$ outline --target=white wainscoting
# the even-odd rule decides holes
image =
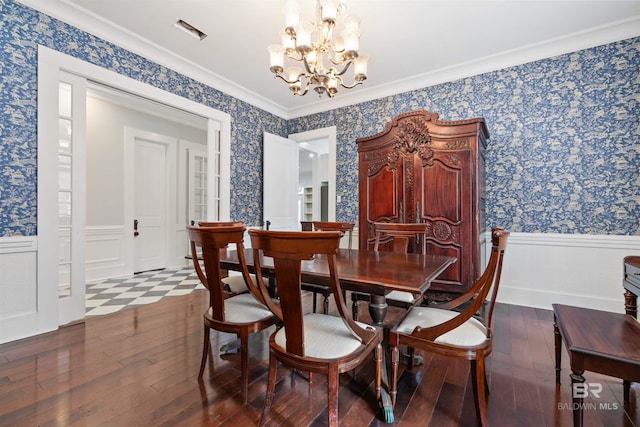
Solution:
[[[132,252],[126,248],[125,232],[131,232],[130,227],[125,230],[125,226],[92,226],[86,228],[86,281],[89,283],[111,278],[125,277],[133,274],[133,265]],[[167,260],[167,268],[181,267],[190,264],[185,257],[187,253],[186,230],[183,226],[183,230],[176,230],[175,248],[176,258]]]
[[[86,281],[90,283],[101,280],[131,275],[133,271],[133,260],[126,256],[127,253],[125,245],[125,230],[123,226],[92,226],[86,228]]]
[[[187,266],[191,264],[191,260],[186,257],[190,255],[190,249],[187,231],[186,226],[182,225],[177,225],[176,228],[175,250],[176,258],[172,262],[172,267],[178,267]]]
[[[37,237],[2,237],[0,241],[0,343],[11,341],[44,332],[38,310],[37,273]]]
[[[502,280],[497,300],[504,303],[548,309],[555,303],[571,305],[616,312],[624,313],[623,264],[624,257],[630,255],[640,255],[640,236],[577,235],[536,233],[511,233],[505,255]],[[486,250],[490,250],[490,238],[488,233]]]

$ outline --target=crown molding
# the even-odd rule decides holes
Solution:
[[[560,37],[441,69],[417,75],[387,84],[364,88],[342,94],[339,98],[325,99],[298,107],[287,109],[243,87],[135,34],[65,0],[16,0],[23,4],[117,45],[191,78],[284,119],[296,118],[357,104],[435,85],[556,56],[634,37],[640,36],[640,15],[633,16],[621,21]]]

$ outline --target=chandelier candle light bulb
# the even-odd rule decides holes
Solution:
[[[282,45],[272,45],[267,48],[270,54],[270,69],[276,77],[287,83],[294,95],[305,95],[311,87],[319,96],[326,95],[331,98],[335,95],[340,87],[350,89],[362,83],[367,77],[367,68],[369,56],[359,53],[360,21],[356,15],[345,16],[341,35],[334,38],[333,34],[337,25],[338,17],[346,12],[346,4],[344,0],[316,0],[316,22],[311,23],[300,20],[300,0],[287,0],[283,12],[285,16],[285,29],[280,33]],[[353,63],[353,84],[346,84],[342,77],[348,70]],[[301,65],[301,67],[287,67],[285,76],[285,61]]]

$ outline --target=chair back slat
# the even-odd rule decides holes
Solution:
[[[287,351],[300,357],[304,357],[304,314],[301,287],[301,276],[302,262],[316,256],[326,257],[329,274],[329,281],[339,313],[356,336],[364,340],[369,338],[374,332],[365,330],[355,323],[348,313],[339,282],[335,258],[343,232],[339,231],[297,232],[293,231],[273,231],[250,229],[249,233],[253,250],[254,265],[259,286],[264,286],[262,279],[262,257],[269,257],[273,258],[279,302],[269,302],[268,306],[283,322],[285,330]]]
[[[239,254],[244,252],[243,239],[246,228],[241,223],[234,222],[235,223],[219,224],[200,227],[187,226],[194,267],[200,280],[209,292],[210,305],[214,319],[224,322],[224,302],[225,296],[220,265],[220,251],[224,251],[230,243],[235,244]],[[252,282],[248,277],[248,270],[244,281]],[[246,263],[242,257],[241,262],[246,269]],[[200,261],[205,265],[203,271]],[[251,289],[248,282],[247,287]],[[197,250],[200,248],[201,254]]]
[[[500,282],[504,253],[510,232],[498,228],[492,228],[492,246],[490,258],[481,277],[465,292],[459,296],[443,304],[433,304],[434,308],[451,309],[466,304],[465,308],[455,317],[436,326],[427,329],[416,331],[416,335],[424,339],[432,340],[444,333],[461,325],[473,316],[480,312],[483,323],[487,331],[487,337],[491,335],[492,318],[495,301]],[[489,293],[493,288],[492,296],[484,310],[480,310],[487,300]]]
[[[421,246],[421,252],[425,253],[426,232],[427,224],[423,223],[387,223],[377,222],[373,224],[375,236],[374,251],[380,250],[380,246],[391,242],[393,252],[405,253],[409,253],[409,244],[411,239],[415,239],[416,250]]]
[[[199,227],[206,227],[210,228],[219,227],[240,226],[245,225],[240,221],[199,221],[198,224]]]
[[[325,221],[313,221],[313,227],[315,231],[341,231],[347,234],[348,238],[348,249],[351,250],[352,248],[352,237],[355,223],[349,222]]]

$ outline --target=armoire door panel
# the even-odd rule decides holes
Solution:
[[[372,175],[366,178],[366,193],[367,203],[369,207],[367,211],[367,219],[371,222],[397,222],[400,214],[399,210],[402,203],[402,193],[399,188],[398,183],[400,182],[398,170],[390,170],[384,167]]]
[[[460,223],[462,214],[461,211],[462,178],[463,171],[459,168],[455,169],[447,166],[439,161],[434,161],[434,163],[421,169],[421,178],[420,183],[422,188],[420,188],[423,217],[431,219],[439,218],[443,218],[452,223]]]

